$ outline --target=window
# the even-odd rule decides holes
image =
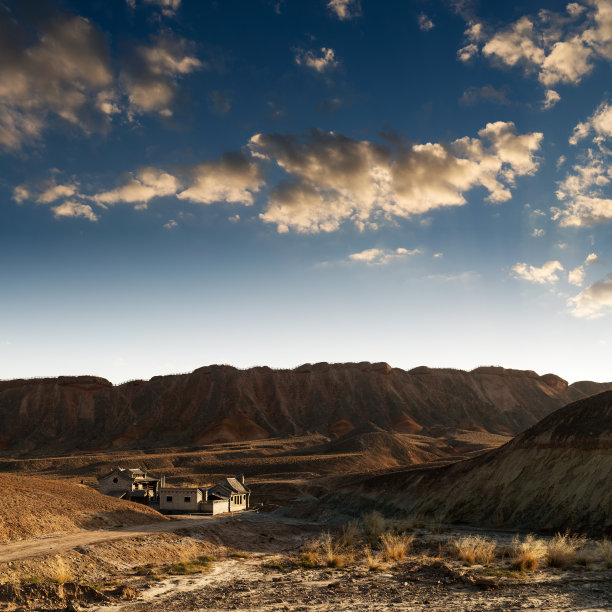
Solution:
[[[190,503],[191,501],[191,497],[189,496],[185,496],[184,498],[184,502],[186,503]]]
[[[167,496],[166,498],[166,502],[171,502],[173,501],[173,497],[171,496]]]
[[[114,484],[118,483],[118,478],[116,477],[113,478],[113,483],[116,483]]]

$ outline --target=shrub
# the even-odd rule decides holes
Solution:
[[[468,564],[480,563],[483,564],[491,563],[495,557],[497,546],[496,542],[480,536],[472,535],[456,539],[451,542],[451,550],[456,557]]]
[[[512,558],[511,563],[513,567],[522,571],[535,571],[546,558],[547,554],[547,544],[542,540],[536,539],[534,535],[530,534],[526,536],[523,542],[517,535],[512,542]]]
[[[376,540],[384,534],[386,530],[386,521],[383,515],[379,511],[374,511],[361,517],[365,534],[372,539]]]
[[[382,560],[380,554],[373,552],[370,546],[366,546],[364,549],[364,558],[366,562],[369,571],[374,571],[380,569],[382,565]]]
[[[408,536],[405,534],[398,534],[386,533],[380,536],[381,547],[383,556],[386,560],[398,561],[404,559],[409,551],[414,540],[414,536]]]
[[[612,567],[612,540],[605,538],[603,540],[597,543],[595,548],[597,557],[602,561],[609,567]]]
[[[567,532],[564,534],[557,533],[547,544],[547,562],[549,566],[564,568],[576,562],[577,558],[577,550],[585,545],[585,538],[581,537],[571,537]]]

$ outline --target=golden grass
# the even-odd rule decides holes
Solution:
[[[58,584],[62,584],[74,581],[74,575],[67,564],[62,557],[59,555],[50,560],[45,572],[47,577],[50,581]]]
[[[518,536],[513,539],[511,550],[512,557],[511,562],[512,567],[524,571],[533,571],[539,568],[542,563],[546,560],[548,549],[546,542],[540,539],[535,538],[534,534],[528,534],[522,542]]]
[[[370,546],[366,546],[363,551],[365,561],[369,571],[375,571],[381,569],[382,565],[383,565],[382,560],[380,553],[373,552]]]
[[[495,559],[497,548],[497,543],[484,537],[475,535],[469,535],[451,541],[451,553],[460,560],[470,565],[477,563],[480,564],[489,564]]]
[[[564,534],[557,533],[547,544],[547,562],[549,566],[554,567],[564,568],[577,562],[577,551],[585,545],[586,541],[585,537],[571,536],[567,532]]]
[[[595,547],[595,553],[598,558],[605,563],[608,567],[612,567],[612,540],[605,538],[598,542]]]
[[[390,561],[398,561],[404,559],[410,550],[415,537],[404,534],[383,533],[380,537],[381,547],[383,558]]]
[[[387,529],[387,522],[384,516],[379,511],[373,511],[370,513],[362,516],[361,521],[362,527],[365,535],[375,540],[381,537]]]

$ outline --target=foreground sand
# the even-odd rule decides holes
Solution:
[[[391,610],[513,610],[527,608],[542,610],[612,610],[612,567],[601,561],[561,568],[546,568],[528,572],[511,571],[506,560],[500,558],[489,564],[468,566],[444,553],[444,543],[455,537],[472,533],[466,530],[445,530],[439,525],[414,529],[414,547],[404,559],[383,563],[373,572],[360,557],[342,567],[305,567],[298,562],[305,543],[335,527],[262,513],[155,525],[155,533],[125,532],[122,538],[81,545],[67,552],[0,564],[0,583],[13,584],[13,600],[0,596],[0,610],[15,610],[16,606],[39,610],[65,610],[70,601],[100,612],[187,612],[199,610]],[[503,544],[511,541],[512,532],[479,532]],[[204,554],[208,562],[188,575],[181,575],[182,570]],[[49,567],[55,570],[51,580],[44,573]],[[63,568],[63,577],[57,574],[59,568]]]

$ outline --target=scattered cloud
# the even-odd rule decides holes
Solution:
[[[465,34],[468,44],[458,51],[458,58],[466,62],[480,52],[484,57],[500,65],[508,67],[523,66],[528,74],[536,74],[539,81],[548,88],[560,83],[577,84],[592,71],[595,61],[599,59],[612,60],[612,5],[610,0],[589,0],[587,5],[568,3],[565,13],[557,13],[547,10],[541,10],[535,15],[524,15],[507,27],[485,34],[482,25],[469,22]],[[479,26],[475,34],[474,25]]]
[[[541,106],[545,109],[549,109],[556,105],[561,99],[561,96],[556,91],[551,89],[547,89],[545,93],[545,98]]]
[[[229,217],[228,218],[229,221],[233,223],[237,223],[239,222],[241,217],[240,216],[239,214],[236,214]]]
[[[176,220],[172,219],[171,218],[168,222],[163,225],[163,228],[169,230],[178,227],[178,223]]]
[[[591,253],[586,257],[585,262],[586,265],[590,265],[601,264],[601,261],[598,256],[594,253]]]
[[[584,266],[581,265],[569,271],[568,276],[568,282],[577,286],[582,286],[584,283],[586,272],[585,274]]]
[[[433,255],[434,258],[438,259],[443,257],[443,253],[442,252],[438,252]]]
[[[143,167],[134,174],[129,176],[128,180],[122,185],[114,189],[96,194],[90,198],[99,204],[134,203],[139,204],[138,208],[145,208],[152,198],[175,195],[180,185],[175,177],[161,170],[150,167]]]
[[[534,229],[531,234],[532,237],[540,237],[544,236],[545,232],[545,230],[540,228],[534,228]]]
[[[533,283],[540,284],[555,284],[559,279],[558,272],[565,270],[559,261],[555,260],[546,262],[543,266],[538,267],[524,263],[517,263],[511,269],[515,278],[526,280]]]
[[[37,140],[53,118],[58,118],[78,127],[86,133],[104,126],[107,114],[112,112],[112,104],[108,101],[112,97],[113,75],[110,65],[108,49],[103,37],[88,20],[80,17],[57,17],[42,26],[31,44],[26,44],[25,40],[31,40],[32,36],[26,37],[4,11],[0,11],[0,39],[3,43],[0,58],[0,147],[16,150]]]
[[[568,305],[571,309],[571,314],[576,317],[581,318],[597,318],[603,316],[612,306],[612,274],[608,274],[605,278],[586,288],[576,296],[568,300]]]
[[[362,15],[360,0],[328,0],[327,6],[331,13],[341,20],[350,20]]]
[[[581,140],[587,137],[590,132],[594,132],[596,136],[607,138],[612,137],[612,106],[609,101],[605,101],[597,108],[593,115],[583,122],[578,123],[574,128],[573,133],[569,140],[570,144],[575,145]]]
[[[418,17],[418,21],[419,27],[422,31],[428,31],[432,30],[435,26],[432,20],[424,13],[420,13]]]
[[[539,148],[542,137],[540,133],[517,135],[513,123],[498,122],[489,124],[478,133],[478,138],[465,137],[447,144],[433,143],[398,146],[397,151],[369,141],[353,139],[338,133],[312,130],[305,138],[289,134],[257,134],[250,139],[250,150],[256,157],[273,162],[286,172],[286,178],[271,189],[268,205],[261,217],[265,222],[275,223],[281,232],[293,230],[308,233],[337,230],[344,221],[351,220],[358,228],[373,227],[381,220],[388,221],[395,217],[406,218],[446,206],[460,206],[466,203],[464,192],[481,185],[489,191],[487,199],[493,202],[502,202],[511,198],[511,189],[517,176],[534,173],[539,165],[534,152]]]
[[[334,50],[323,46],[320,50],[320,55],[317,55],[315,51],[310,50],[306,51],[302,49],[297,49],[295,52],[295,62],[299,65],[304,65],[314,70],[319,73],[324,73],[330,71],[338,66],[338,61],[336,58]]]
[[[418,254],[422,254],[422,251],[418,249],[409,250],[404,248],[390,249],[371,248],[357,253],[350,254],[349,259],[354,262],[361,262],[370,265],[385,265],[394,261]]]
[[[72,201],[66,201],[59,205],[52,207],[55,218],[76,218],[81,217],[94,222],[98,221],[98,217],[94,212],[91,206],[83,203]]]
[[[259,164],[242,153],[234,152],[228,152],[223,154],[219,161],[206,161],[187,169],[186,173],[189,178],[189,187],[177,194],[177,198],[205,204],[216,202],[232,202],[250,206],[254,200],[253,194],[263,186],[264,182]]]
[[[150,45],[141,45],[136,47],[133,53],[126,61],[125,67],[121,74],[121,80],[129,101],[129,113],[132,118],[135,114],[152,112],[168,117],[173,115],[172,106],[178,85],[178,80],[185,75],[202,68],[202,62],[194,56],[189,54],[187,40],[165,33],[156,37]]]
[[[162,14],[169,17],[174,16],[180,5],[182,0],[140,0],[145,4],[152,5],[161,10]],[[133,8],[136,6],[137,0],[126,0],[128,5]]]
[[[507,93],[505,89],[497,89],[491,85],[483,85],[485,86],[479,87],[472,86],[466,89],[459,100],[462,104],[469,105],[473,105],[479,102],[485,102],[506,105],[511,104],[507,97]]]

